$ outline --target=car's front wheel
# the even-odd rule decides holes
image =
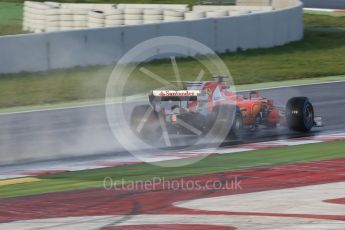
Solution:
[[[314,110],[312,105],[308,98],[304,97],[295,97],[290,99],[287,103],[286,108],[286,117],[288,128],[294,131],[305,132],[309,132],[312,128],[314,125]]]

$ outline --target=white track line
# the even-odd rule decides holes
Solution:
[[[320,85],[324,84],[341,83],[345,82],[345,80],[338,80],[336,81],[321,82],[309,83],[305,83],[293,85],[285,86],[267,87],[259,88],[255,89],[243,90],[235,91],[238,92],[243,92],[259,90],[270,90],[275,89],[290,88],[306,86]]]
[[[10,112],[0,113],[0,116],[10,115],[21,114],[29,113],[44,112],[54,111],[63,110],[75,109],[84,108],[95,107],[99,106],[103,106],[106,104],[104,103],[100,103],[98,104],[86,105],[74,106],[70,106],[58,108],[52,108],[42,109],[30,110],[24,111]]]
[[[304,10],[309,11],[313,11],[328,12],[332,12],[336,13],[339,12],[344,12],[345,14],[345,10],[341,9],[331,9],[315,8],[304,8]]]

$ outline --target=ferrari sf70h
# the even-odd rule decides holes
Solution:
[[[225,77],[217,76],[214,81],[192,82],[186,82],[186,86],[184,90],[153,90],[149,95],[149,104],[136,106],[132,112],[130,120],[132,129],[136,134],[142,138],[151,138],[156,139],[161,137],[163,131],[173,134],[194,135],[207,135],[213,127],[213,133],[217,133],[217,129],[228,128],[228,132],[225,138],[241,138],[241,134],[245,132],[254,132],[262,128],[274,128],[281,125],[285,125],[291,130],[299,132],[308,132],[315,126],[322,126],[321,117],[314,117],[314,109],[312,104],[307,97],[294,97],[288,100],[285,108],[279,108],[274,105],[274,101],[260,96],[259,91],[250,91],[247,96],[238,95],[231,91],[228,85]],[[161,130],[163,126],[165,130]]]

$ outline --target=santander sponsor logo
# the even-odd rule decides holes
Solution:
[[[173,97],[175,96],[180,97],[184,97],[199,96],[197,95],[201,92],[198,90],[182,90],[178,91],[168,90],[157,90],[152,92],[154,96],[165,97]]]

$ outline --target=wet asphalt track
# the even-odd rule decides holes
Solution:
[[[53,159],[86,156],[91,157],[95,155],[106,154],[118,154],[123,156],[128,154],[114,138],[109,127],[107,120],[104,106],[93,106],[88,107],[21,113],[0,115],[0,161],[2,165],[12,163],[19,155],[22,161],[34,161],[37,159]],[[284,107],[288,98],[296,96],[305,96],[309,97],[315,108],[316,114],[323,117],[325,127],[321,128],[315,128],[312,133],[345,131],[345,82],[335,83],[293,87],[274,89],[262,90],[261,94],[266,97],[275,99],[275,105]],[[290,131],[283,126],[273,130],[263,130],[254,134],[249,135],[246,139],[247,142],[257,142],[278,139],[290,138],[302,135]],[[129,105],[129,109],[134,105]],[[121,105],[117,104],[116,108]]]

